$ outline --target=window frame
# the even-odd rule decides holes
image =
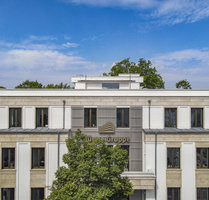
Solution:
[[[84,108],[84,128],[97,128],[97,108],[91,107],[93,108]],[[95,126],[91,126],[92,122],[92,109],[96,109],[96,113],[95,111],[96,115],[96,122]],[[89,117],[88,115],[89,120],[88,121],[90,126],[85,126],[85,110],[89,109],[87,110],[89,110]]]
[[[181,156],[180,151],[180,147],[167,147],[167,169],[180,169],[180,165],[181,167],[180,162],[180,154]],[[179,164],[179,167],[174,167],[174,163],[175,163],[174,159],[174,155],[175,151],[173,150],[178,149],[179,151],[179,159],[178,157],[179,161],[178,160]],[[170,160],[171,164],[171,167],[169,167],[168,162],[168,150],[171,149],[171,153],[172,157],[171,155],[171,162]]]
[[[2,148],[2,169],[8,169],[6,170],[11,169],[15,169],[15,148],[10,148],[4,147],[6,148]],[[8,167],[4,167],[3,161],[4,163],[4,155],[3,157],[4,150],[8,149],[6,150],[8,150]],[[14,150],[14,164],[12,167],[11,162],[12,162],[11,159],[12,154],[11,156],[11,150]]]
[[[172,200],[181,200],[181,188],[179,187],[167,187],[167,196],[167,200],[169,200],[168,197],[169,199],[168,195],[169,191],[168,190],[172,189],[171,190],[171,194],[172,192],[171,199]],[[174,199],[175,195],[174,197],[174,190],[176,189],[180,190],[178,192],[179,196],[178,199]]]
[[[49,122],[48,121],[49,113],[49,109],[46,107],[41,108],[43,107],[37,107],[36,110],[36,128],[43,127],[44,127],[48,128]],[[37,110],[40,109],[41,109],[41,126],[38,126],[37,121]],[[44,109],[47,109],[47,124],[44,124]]]
[[[117,128],[131,128],[130,127],[130,108],[125,107],[125,108],[117,108],[117,122],[116,120]],[[124,125],[124,117],[125,119],[124,113],[124,109],[128,109],[128,126],[126,127]],[[121,109],[122,109],[122,115],[121,113],[122,117],[122,123],[121,121],[122,126],[118,126],[118,111]]]
[[[45,149],[44,147],[35,147],[31,148],[31,169],[45,169]],[[38,161],[38,166],[34,167],[33,165],[34,165],[33,157],[35,156],[33,150],[37,150],[38,152],[37,160],[35,161]],[[41,150],[43,150],[44,152],[43,151],[44,159],[44,164],[42,167],[40,164],[39,160],[41,160]]]
[[[9,128],[18,127],[22,127],[22,108],[18,107],[10,107],[9,110]],[[10,110],[11,110],[14,109],[15,115],[14,116],[15,126],[11,126],[11,122],[10,124],[11,120],[10,122],[11,117],[10,114]],[[20,111],[20,125],[18,125],[18,108]]]
[[[42,187],[35,187],[31,188],[31,200],[37,200],[33,198],[33,193],[34,195],[35,191],[37,192],[37,196],[39,200],[43,199],[42,198],[40,195],[41,191],[40,193],[40,190],[43,190],[43,198],[45,198],[45,189]]]
[[[208,169],[209,167],[209,148],[205,147],[207,148],[202,148],[204,147],[198,148],[197,146],[196,151],[196,168],[199,169]],[[204,159],[203,156],[203,149],[206,149],[207,151],[207,166],[204,167],[203,164]],[[200,149],[200,166],[198,166],[198,159],[197,150]]]
[[[168,128],[177,128],[177,108],[173,107],[172,108],[165,108],[164,111],[164,126]],[[175,122],[176,126],[171,126],[171,110],[174,109],[175,109]],[[169,126],[166,126],[166,119],[165,114],[167,109],[169,110]]]
[[[191,109],[191,127],[193,127],[195,127],[193,128],[198,127],[202,128],[203,126],[203,108],[195,108],[196,107],[192,108]],[[197,111],[198,109],[202,111],[201,115],[202,121],[202,122],[201,126],[198,126],[197,122],[198,124],[198,116]],[[194,121],[195,125],[193,126],[192,123],[192,110],[194,110],[195,109],[195,120]]]
[[[4,198],[3,199],[4,194],[3,196],[4,192],[4,190],[8,190],[6,191],[10,193],[7,194],[9,194],[7,198],[8,199],[10,200],[11,198],[11,193],[14,193],[12,195],[14,198],[15,200],[15,188],[1,188],[1,199],[3,200]]]

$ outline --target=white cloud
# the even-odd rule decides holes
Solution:
[[[67,47],[78,47],[79,45],[80,44],[72,43],[67,42],[67,43],[62,45],[62,46]]]
[[[208,17],[209,17],[209,0],[61,0],[64,2],[91,6],[108,7],[122,7],[125,9],[138,9],[141,11],[146,11],[146,14],[142,12],[140,13],[144,18],[148,20],[149,26],[153,26],[157,27],[165,25],[172,25],[184,22],[188,23],[192,23]],[[150,27],[147,28],[150,29]]]
[[[72,38],[70,36],[66,36],[65,34],[64,39],[66,40],[70,40]]]
[[[166,88],[175,88],[175,83],[179,81],[179,80],[186,79],[192,84],[193,88],[208,88],[209,82],[208,76],[209,72],[209,50],[207,49],[196,50],[194,49],[186,49],[188,50],[177,51],[165,54],[156,55],[156,56],[150,59],[152,61],[153,65],[157,67],[158,72],[162,75],[164,80],[166,84]]]

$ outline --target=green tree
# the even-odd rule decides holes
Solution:
[[[70,89],[71,88],[70,85],[66,84],[68,83],[64,84],[63,83],[62,81],[60,84],[54,84],[56,85],[52,84],[48,84],[45,86],[43,86],[43,88],[50,89]]]
[[[192,89],[191,85],[189,81],[186,80],[188,79],[183,79],[185,80],[180,80],[180,81],[176,83],[176,88],[181,89]]]
[[[25,81],[21,84],[18,85],[14,88],[42,88],[42,84],[38,82],[37,83],[37,79],[36,81],[31,81],[27,80]]]
[[[57,199],[60,200],[112,200],[120,199],[121,200],[126,200],[128,196],[132,194],[133,192],[132,186],[127,177],[121,177],[121,173],[124,171],[124,167],[128,159],[126,150],[122,150],[119,144],[116,145],[116,147],[108,147],[102,139],[94,138],[92,143],[88,142],[87,136],[78,129],[75,133],[75,135],[73,138],[69,138],[66,142],[68,150],[68,153],[63,156],[63,162],[69,167],[61,167],[56,173],[56,179],[53,183],[51,189],[51,195],[46,199],[51,200]]]
[[[0,86],[0,89],[6,89],[6,87]]]
[[[119,73],[127,73],[134,74],[138,73],[142,76],[144,76],[144,82],[141,84],[142,88],[154,89],[159,88],[159,89],[162,88],[164,89],[164,82],[160,74],[158,74],[156,68],[151,66],[153,65],[152,64],[150,60],[146,61],[145,59],[141,58],[139,59],[138,63],[130,62],[130,58],[128,58],[118,62],[113,66],[108,74],[107,73],[103,73],[103,75],[116,76],[118,76]]]

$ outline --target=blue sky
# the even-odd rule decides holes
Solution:
[[[0,0],[0,85],[4,86],[8,88],[13,88],[27,79],[32,80],[37,80],[43,84],[52,83],[70,83],[70,77],[77,74],[90,75],[102,75],[103,72],[109,72],[114,63],[129,57],[131,61],[136,62],[141,58],[151,61],[163,78],[165,82],[165,87],[170,89],[175,88],[175,83],[183,79],[187,79],[191,84],[194,89],[209,88],[209,1],[203,0],[37,0],[33,1],[29,0]]]

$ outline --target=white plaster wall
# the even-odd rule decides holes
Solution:
[[[203,112],[204,115],[203,120],[203,125],[205,129],[209,129],[209,106],[205,106]]]
[[[129,89],[129,84],[127,83],[120,83],[119,85],[119,89]]]
[[[16,155],[16,191],[15,189],[16,200],[23,200],[30,199],[30,165],[31,161],[30,150],[30,143],[28,142],[17,142]]]
[[[35,120],[36,122],[35,115],[35,107],[33,106],[23,106],[23,112],[22,110],[23,116],[22,115],[23,123],[23,128],[28,129],[34,129],[35,127]]]
[[[131,83],[131,89],[140,89],[140,83]]]
[[[177,128],[182,129],[187,129],[191,128],[191,110],[190,106],[178,106],[177,115]]]
[[[145,158],[144,162],[145,164],[145,171],[149,170],[153,170],[151,171],[155,172],[155,143],[153,142],[146,142],[145,145],[145,154],[144,158]]]
[[[153,129],[163,129],[164,127],[164,110],[163,106],[150,106],[150,128]],[[144,129],[148,129],[149,127],[149,106],[144,106],[142,107],[143,111],[143,114],[142,112],[143,118],[142,118],[143,120],[142,125]]]
[[[0,129],[5,129],[9,128],[9,111],[8,106],[0,106]]]
[[[87,89],[102,89],[102,83],[87,83]]]
[[[55,178],[55,174],[54,174],[58,168],[57,160],[58,158],[58,147],[57,142],[47,142],[46,145],[46,186],[50,186],[51,186],[53,181]],[[46,187],[46,195],[47,197],[50,193],[48,187]]]
[[[63,128],[63,106],[50,106],[50,128],[54,129],[59,128]]]
[[[195,200],[196,198],[195,178],[196,160],[196,154],[195,143],[193,142],[182,142],[181,155],[181,160],[182,178],[181,199],[182,200]]]
[[[65,106],[65,128],[67,129],[71,129],[71,106]]]
[[[68,153],[68,150],[65,142],[60,142],[60,166],[66,166],[67,168],[67,165],[63,163],[63,162],[62,158],[64,154]]]
[[[75,89],[85,89],[85,82],[77,82],[75,85]]]
[[[157,145],[157,199],[162,200],[167,200],[167,196],[166,179],[166,161],[167,163],[166,153],[167,149],[166,148],[166,143],[164,142],[158,142]]]

